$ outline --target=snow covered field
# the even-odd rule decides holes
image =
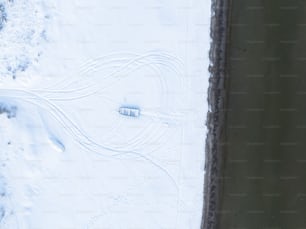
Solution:
[[[0,229],[103,229],[191,229],[200,228],[203,201],[205,122],[207,109],[206,94],[208,84],[210,0],[64,0],[0,0],[0,163]]]

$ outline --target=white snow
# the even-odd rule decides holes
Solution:
[[[7,19],[0,33],[0,107],[5,107],[0,117],[0,228],[7,229],[140,229],[191,229],[200,228],[203,203],[205,131],[205,122],[207,109],[208,65],[210,10],[210,0],[65,0],[13,0],[0,0],[7,12]],[[123,110],[129,114],[136,111],[138,115],[122,115]],[[25,61],[27,65],[24,70],[18,66]]]

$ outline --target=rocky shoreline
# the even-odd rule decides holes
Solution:
[[[221,184],[223,152],[224,132],[223,130],[225,118],[226,90],[227,64],[227,54],[229,30],[229,24],[231,0],[213,0],[212,4],[211,33],[210,63],[211,63],[209,68],[210,74],[208,94],[208,99],[209,109],[206,123],[208,131],[206,142],[205,157],[206,157],[205,172],[204,199],[203,214],[201,228],[204,229],[213,229],[217,228],[218,207],[220,201],[219,197],[222,189],[220,186]]]

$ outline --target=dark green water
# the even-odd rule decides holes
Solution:
[[[306,1],[298,0],[233,0],[231,8],[228,72],[228,96],[225,129],[225,142],[222,189],[218,214],[218,229],[306,229],[306,223]]]

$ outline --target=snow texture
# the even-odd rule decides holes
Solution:
[[[0,188],[0,229],[68,229],[102,229],[161,228],[189,229],[200,228],[203,204],[204,162],[206,129],[204,125],[207,111],[208,68],[210,1],[194,0],[149,0],[145,1],[135,0],[76,0],[53,0],[0,0]]]
[[[7,17],[6,8],[4,4],[0,2],[0,30],[2,30],[7,20]]]
[[[18,74],[23,72],[32,65],[37,64],[39,57],[42,53],[43,45],[45,39],[44,34],[48,19],[43,2],[24,0],[0,0],[0,78],[1,82],[6,78],[16,78]]]

